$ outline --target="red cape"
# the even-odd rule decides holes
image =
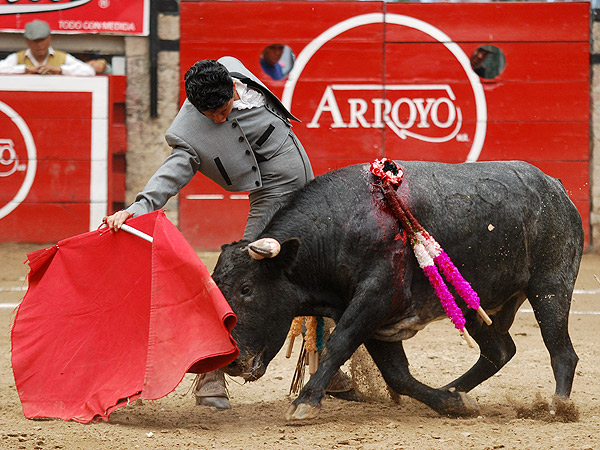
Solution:
[[[236,322],[236,317],[201,261],[182,235],[161,210],[128,220],[127,224],[153,237],[152,243],[123,231],[115,233],[94,231],[66,239],[52,247],[29,253],[29,288],[18,310],[12,329],[12,364],[17,388],[26,418],[48,417],[85,422],[101,419],[106,420],[113,410],[139,398],[157,399],[170,393],[181,381],[186,372],[203,373],[223,366],[234,360],[239,353],[230,333]]]

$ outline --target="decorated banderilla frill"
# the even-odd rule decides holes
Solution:
[[[370,171],[380,180],[381,189],[393,212],[406,233],[407,238],[411,244],[419,265],[428,279],[440,301],[446,313],[457,329],[461,331],[470,347],[474,347],[474,342],[465,327],[466,322],[461,310],[457,305],[451,293],[438,269],[439,268],[445,277],[464,300],[468,307],[476,310],[486,324],[491,325],[492,321],[480,305],[480,299],[469,283],[465,280],[449,257],[439,244],[420,224],[396,192],[396,188],[402,183],[403,171],[392,161],[384,158],[371,163]]]
[[[304,330],[304,336],[296,368],[290,389],[290,394],[297,394],[303,387],[305,365],[308,365],[310,375],[314,374],[318,367],[318,352],[321,352],[324,346],[324,319],[320,317],[305,316],[307,317],[295,317],[288,333],[289,342],[286,354],[286,358],[290,358],[292,352],[294,341],[297,336],[301,336]]]

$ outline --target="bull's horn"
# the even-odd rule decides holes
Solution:
[[[281,249],[281,245],[276,239],[270,238],[262,238],[248,245],[248,251],[250,255],[253,259],[259,260],[265,258],[272,258],[278,255]]]

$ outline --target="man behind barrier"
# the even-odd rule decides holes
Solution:
[[[0,74],[26,74],[49,75],[88,76],[93,76],[97,73],[92,66],[81,61],[68,53],[59,50],[55,50],[52,46],[52,39],[50,27],[45,21],[35,20],[25,25],[24,38],[28,48],[19,52],[13,53],[0,62]]]

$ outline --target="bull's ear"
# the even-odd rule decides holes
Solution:
[[[281,249],[279,253],[275,259],[280,267],[289,268],[295,260],[297,256],[301,242],[299,238],[291,238],[284,241],[281,245]]]

